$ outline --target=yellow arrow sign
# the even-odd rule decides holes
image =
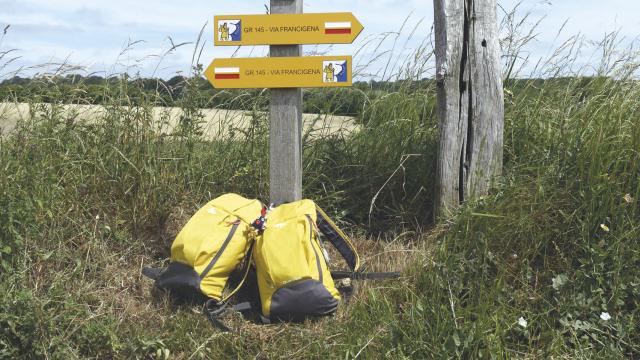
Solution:
[[[308,88],[323,87],[348,87],[352,85],[352,56],[315,56],[313,57],[282,57],[260,58],[241,58],[219,59],[214,60],[204,73],[207,78],[215,88],[223,89],[228,88],[293,88],[304,87]]]
[[[356,19],[352,13],[310,13],[306,14],[282,14],[258,15],[215,16],[214,20],[215,46],[260,45],[326,44],[345,44],[352,43],[363,30],[362,24]]]

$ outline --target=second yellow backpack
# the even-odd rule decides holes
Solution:
[[[334,313],[340,301],[340,293],[336,287],[328,265],[328,255],[319,236],[318,219],[325,226],[334,226],[336,236],[329,239],[344,255],[353,271],[359,266],[356,252],[352,245],[333,223],[327,223],[323,212],[309,199],[281,205],[268,212],[266,230],[256,241],[253,257],[256,266],[262,313],[270,321],[302,321],[307,318],[328,315]]]

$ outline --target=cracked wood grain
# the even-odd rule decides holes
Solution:
[[[462,203],[474,197],[485,195],[502,172],[504,113],[504,99],[501,72],[495,0],[434,0],[436,56],[436,79],[438,90],[438,108],[440,139],[437,166],[435,213],[438,218],[446,218]]]

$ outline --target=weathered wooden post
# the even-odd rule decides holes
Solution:
[[[302,195],[302,112],[303,100],[301,88],[286,88],[284,89],[271,89],[270,120],[270,202],[275,203],[289,202],[301,199]],[[303,13],[303,0],[270,0],[270,14]],[[271,45],[270,50],[270,57],[297,57],[302,55],[302,45]]]
[[[473,197],[485,195],[502,170],[504,115],[504,98],[500,64],[496,6],[496,0],[434,0],[437,84],[438,88],[438,109],[440,137],[436,185],[435,213],[438,218],[445,218],[463,202]]]

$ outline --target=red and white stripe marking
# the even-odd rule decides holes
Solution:
[[[221,68],[216,68],[214,69],[215,79],[222,80],[239,79],[240,77],[240,68],[236,67],[219,67]]]
[[[352,30],[352,23],[350,22],[326,22],[325,25],[325,34],[351,34]]]

